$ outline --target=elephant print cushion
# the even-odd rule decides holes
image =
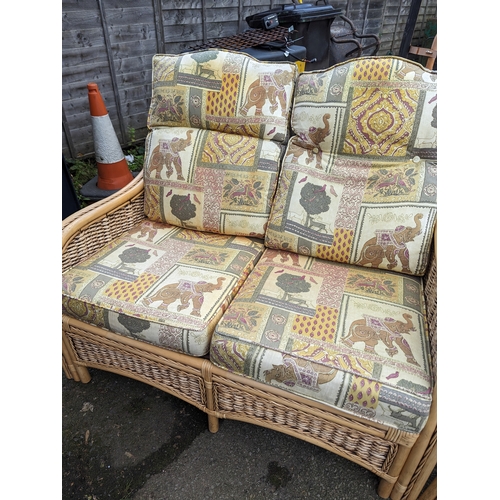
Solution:
[[[214,326],[263,251],[263,243],[249,238],[197,232],[145,219],[94,255],[63,274],[63,313],[69,316],[122,335],[131,337],[194,356],[202,356],[207,354]]]
[[[151,221],[162,222],[190,229],[225,234],[264,238],[272,201],[276,188],[281,152],[281,148],[277,143],[247,136],[185,127],[154,128],[147,136],[144,167],[145,191],[145,214]]]
[[[216,327],[210,349],[210,360],[219,367],[364,418],[408,432],[420,433],[429,415],[433,383],[430,366],[430,349],[426,327],[421,278],[383,270],[358,267],[271,249],[266,250]]]
[[[289,141],[266,235],[266,246],[344,263],[391,270],[414,275],[424,275],[436,219],[437,195],[436,127],[436,76],[420,66],[398,58],[366,59],[362,58],[338,65],[324,72],[301,73],[298,80],[292,118],[292,126],[296,135]]]
[[[297,135],[295,142],[308,151],[303,151],[312,167],[327,169],[332,155],[350,155],[373,159],[383,157],[395,161],[406,161],[415,157],[435,159],[437,144],[437,74],[413,62],[396,57],[369,57],[355,59],[337,65],[327,70],[301,73],[297,80],[291,120],[292,131]]]
[[[288,134],[288,122],[297,71],[296,65],[292,63],[263,62],[245,54],[218,49],[210,49],[178,55],[157,55],[153,57],[152,98],[148,118],[148,127],[182,127],[204,129],[283,142]]]
[[[265,239],[267,247],[285,250],[333,261],[391,270],[416,275],[423,275],[427,265],[436,217],[436,163],[430,160],[422,160],[399,163],[384,162],[350,157],[337,157],[327,171],[309,167],[305,156],[294,155],[296,145],[292,141],[286,151],[276,196],[272,207]]]

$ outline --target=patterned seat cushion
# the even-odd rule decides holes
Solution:
[[[420,66],[398,58],[370,58],[351,61],[322,72],[303,73],[298,78],[291,125],[296,135],[289,142],[266,236],[266,246],[335,261],[420,275],[425,272],[436,219],[437,188],[436,139],[436,77]]]
[[[263,242],[244,237],[204,233],[145,220],[86,260],[63,274],[63,313],[75,318],[119,334],[132,337],[195,356],[207,355],[214,326],[263,251]]]
[[[425,313],[421,278],[382,270],[353,266],[271,249],[266,250],[215,329],[210,350],[211,361],[220,367],[359,416],[409,432],[419,432],[426,422],[430,408],[433,382],[429,365],[429,346],[424,317]]]

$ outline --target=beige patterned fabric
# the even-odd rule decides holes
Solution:
[[[284,142],[287,135],[288,122],[297,71],[296,65],[288,63],[261,62],[245,54],[218,49],[210,49],[179,55],[157,55],[153,57],[153,94],[148,119],[148,127],[178,127],[197,128]]]
[[[63,314],[112,331],[195,356],[206,355],[214,327],[263,251],[263,242],[247,238],[198,232],[145,220],[89,258],[63,274]]]
[[[349,413],[409,432],[420,432],[429,414],[433,382],[429,362],[430,358],[421,278],[382,270],[353,266],[271,249],[267,249],[216,327],[210,351],[211,361],[220,367],[343,410]]]
[[[266,236],[266,246],[335,261],[420,275],[425,271],[436,218],[437,176],[436,151],[436,112],[437,90],[436,76],[418,65],[396,57],[355,59],[322,72],[302,73],[298,78],[292,117],[292,128],[296,135],[289,141]]]
[[[297,71],[296,64],[261,62],[248,55],[219,49],[211,49],[179,55],[158,55],[153,58],[153,94],[147,123],[151,131],[147,138],[144,168],[145,180],[145,213],[150,220],[168,223],[192,229],[224,234],[263,237],[269,215],[272,197],[275,192],[281,154],[281,144],[288,135],[289,116]]]
[[[280,161],[281,149],[277,143],[246,136],[196,129],[176,127],[166,127],[152,130],[147,138],[145,160],[145,213],[150,220],[169,223],[182,227],[225,234],[251,236],[263,238],[276,185]]]

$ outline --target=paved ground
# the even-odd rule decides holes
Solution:
[[[368,471],[321,448],[283,434],[253,425],[228,420],[222,421],[219,432],[215,434],[208,432],[206,415],[194,407],[143,383],[99,370],[91,370],[92,380],[89,384],[76,383],[63,377],[62,386],[62,462],[63,466],[62,499],[95,500],[202,500],[299,499],[378,500],[377,490],[378,478]]]

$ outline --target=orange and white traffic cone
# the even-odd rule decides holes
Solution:
[[[88,94],[95,149],[95,154],[98,170],[98,175],[97,188],[104,190],[115,190],[120,189],[134,179],[129,168],[110,119],[108,112],[96,83],[87,83]]]

